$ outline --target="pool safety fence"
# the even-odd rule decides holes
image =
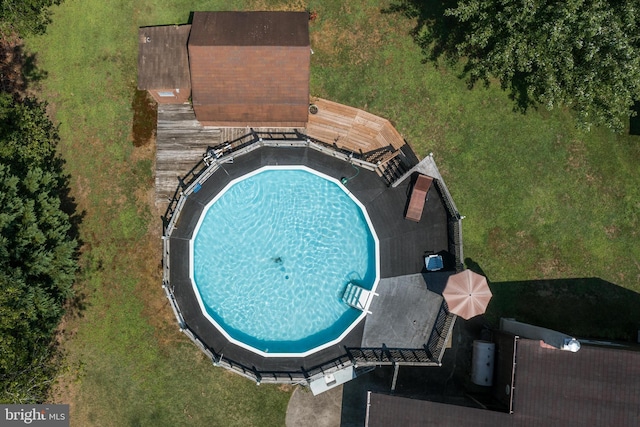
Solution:
[[[162,218],[163,222],[163,235],[169,235],[175,224],[186,197],[198,190],[207,179],[224,164],[232,162],[234,157],[238,157],[263,147],[293,147],[310,148],[322,153],[371,171],[375,171],[378,166],[363,159],[363,154],[351,152],[309,137],[298,131],[284,132],[263,132],[251,130],[248,134],[212,147],[208,147],[200,161],[184,176],[178,179],[179,183]],[[211,156],[210,151],[220,154]]]
[[[199,349],[209,357],[214,365],[233,371],[257,383],[282,383],[307,385],[311,380],[353,365],[352,360],[346,356],[342,356],[308,370],[301,369],[297,371],[261,371],[253,367],[249,367],[224,356],[223,354],[219,354],[205,344],[201,338],[182,321],[181,331],[190,338]],[[174,306],[174,312],[181,318],[180,312],[178,308]],[[170,298],[172,305],[175,305],[175,299]]]
[[[441,305],[428,341],[426,347],[426,349],[432,358],[435,360],[441,361],[446,349],[447,344],[450,339],[457,316],[453,314],[449,313],[446,303],[443,301]]]
[[[167,228],[171,226],[171,230],[176,221],[171,221],[177,216],[176,213],[179,212],[184,204],[185,199],[182,197],[187,190],[192,190],[187,194],[191,194],[197,186],[206,180],[217,168],[217,167],[208,174],[206,174],[207,170],[215,165],[207,165],[204,161],[200,161],[183,177],[178,177],[178,184],[166,210],[164,216],[162,216],[163,224],[163,234],[166,235]]]
[[[463,216],[461,216],[445,183],[438,171],[438,178],[433,181],[444,202],[447,213],[448,227],[448,247],[449,252],[455,256],[455,261],[456,265],[455,269],[458,273],[464,269],[464,263],[462,241],[462,222]],[[432,166],[437,170],[437,167],[434,161]]]
[[[413,349],[397,348],[388,348],[384,346],[381,348],[348,348],[347,350],[351,358],[356,366],[377,366],[388,365],[421,366],[440,366],[440,360],[433,358],[426,348]]]
[[[163,288],[182,332],[186,335],[211,359],[213,364],[233,371],[259,384],[263,382],[271,383],[308,384],[310,380],[332,373],[350,366],[361,369],[379,365],[406,365],[439,366],[444,350],[444,344],[451,332],[454,316],[448,319],[446,310],[438,315],[439,328],[434,328],[432,335],[424,349],[354,348],[345,348],[347,354],[308,370],[268,372],[244,365],[216,352],[205,344],[185,321],[175,297],[170,280],[170,238],[188,196],[199,190],[206,180],[225,164],[232,162],[234,158],[263,147],[307,147],[371,171],[379,170],[379,165],[367,161],[362,153],[355,153],[309,137],[297,131],[287,132],[261,132],[252,130],[247,134],[214,147],[209,146],[221,154],[205,161],[206,151],[202,158],[184,177],[180,178],[175,192],[163,217]],[[448,211],[453,223],[459,224],[460,217],[444,184],[442,184]],[[461,234],[460,231],[454,247],[457,263],[462,259]]]
[[[462,241],[462,220],[449,217],[448,220],[448,237],[449,253],[455,254],[455,268],[456,272],[461,272],[464,268],[463,252]]]
[[[185,322],[173,293],[173,289],[170,283],[169,277],[170,269],[170,240],[163,235],[163,257],[162,261],[163,273],[163,282],[162,287],[169,301],[179,326],[182,329],[186,327]]]
[[[342,357],[316,367],[308,371],[276,372],[263,372],[236,362],[217,353],[206,345],[186,323],[176,300],[170,280],[170,253],[171,247],[170,238],[188,196],[198,191],[207,179],[220,168],[236,156],[240,156],[262,147],[308,147],[373,171],[376,166],[358,158],[354,153],[335,150],[327,144],[312,140],[297,132],[262,133],[253,131],[234,140],[226,142],[210,149],[219,150],[220,155],[211,157],[205,161],[206,151],[203,157],[184,177],[180,178],[175,192],[163,217],[163,288],[168,299],[180,328],[212,361],[217,366],[222,366],[256,382],[293,383],[291,384],[307,383],[309,378],[352,365],[349,357]]]
[[[394,181],[391,185],[395,187],[405,180],[410,178],[416,172],[425,174],[436,178],[433,182],[444,203],[447,215],[448,227],[448,252],[454,255],[455,259],[455,269],[458,273],[464,269],[464,259],[462,243],[462,220],[465,217],[460,214],[441,174],[433,158],[432,153],[414,165],[416,159],[411,159],[403,148],[402,158],[406,163],[406,167],[410,166],[402,176]]]

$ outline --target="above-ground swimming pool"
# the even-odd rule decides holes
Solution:
[[[347,283],[352,282],[366,289],[375,290],[379,274],[379,255],[378,241],[365,209],[338,181],[305,167],[264,167],[230,183],[205,207],[190,242],[190,273],[195,293],[205,316],[232,342],[265,356],[304,356],[338,342],[364,317],[365,312],[351,307],[341,300]]]

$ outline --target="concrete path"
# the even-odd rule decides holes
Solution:
[[[286,427],[340,427],[341,421],[341,414],[343,386],[336,387],[317,396],[313,396],[312,392],[307,388],[297,386],[293,393],[288,405],[285,423]]]

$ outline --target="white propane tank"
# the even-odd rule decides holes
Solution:
[[[475,340],[473,343],[472,364],[472,368],[471,379],[473,383],[482,386],[492,386],[493,382],[494,361],[495,353],[495,344],[491,342],[479,340]]]

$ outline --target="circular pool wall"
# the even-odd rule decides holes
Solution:
[[[379,276],[379,243],[365,208],[339,181],[304,166],[270,167],[259,169],[231,182],[205,206],[190,242],[190,274],[193,287],[201,309],[210,322],[233,343],[267,357],[305,356],[339,342],[364,318],[366,312],[352,308],[342,301],[342,295],[348,283],[352,282],[366,289],[375,291]]]

